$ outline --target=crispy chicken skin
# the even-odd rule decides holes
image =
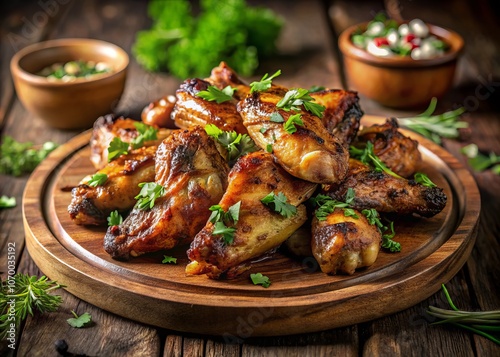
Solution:
[[[176,93],[177,100],[172,112],[172,117],[178,127],[185,128],[194,125],[204,126],[208,124],[213,124],[222,130],[227,131],[235,131],[242,134],[248,133],[236,108],[236,99],[220,103],[213,101],[209,101],[197,96],[200,91],[205,91],[211,85],[208,81],[201,79],[188,79],[182,83]]]
[[[380,171],[375,170],[355,159],[349,159],[349,170],[346,179],[339,184],[333,185],[323,185],[322,189],[324,193],[337,200],[344,201],[348,189],[351,188],[355,191],[355,198],[351,205],[355,209],[360,210],[373,208],[380,212],[401,214],[402,215],[417,214],[424,217],[431,217],[442,211],[446,204],[447,198],[442,189],[438,187],[427,187],[415,182],[414,180],[407,180],[403,178],[397,178]]]
[[[138,194],[140,190],[138,184],[142,182],[149,182],[154,180],[155,174],[154,168],[155,164],[154,160],[157,146],[147,146],[132,151],[128,154],[120,156],[106,165],[96,173],[106,174],[108,178],[104,184],[94,187],[88,185],[91,175],[84,178],[77,187],[72,189],[72,200],[68,208],[69,215],[75,223],[81,225],[105,225],[107,222],[107,218],[112,211],[117,210],[123,213],[129,211],[134,205],[136,201],[134,197]]]
[[[90,143],[90,147],[91,151],[90,156],[90,160],[95,168],[98,170],[104,167],[108,162],[108,148],[111,141],[116,137],[120,138],[123,142],[130,142],[140,134],[138,132],[134,124],[138,122],[130,118],[118,117],[112,114],[108,114],[97,119],[94,123]],[[144,146],[158,146],[160,142],[170,134],[172,130],[166,129],[160,129],[157,133],[158,140],[144,142]]]
[[[294,114],[280,109],[275,106],[283,97],[287,91],[286,88],[275,86],[264,92],[256,92],[248,96],[237,105],[249,134],[258,146],[266,151],[271,144],[273,157],[287,172],[296,177],[315,183],[336,183],[342,181],[347,173],[348,161],[348,150],[333,135],[329,133],[319,118],[305,111],[301,111],[301,119],[305,125],[296,125],[297,131],[292,134],[286,132],[283,123],[271,121],[271,114],[278,111],[286,122],[290,116]]]
[[[284,242],[287,238],[307,220],[306,207],[301,203],[308,199],[315,190],[318,185],[295,178],[277,165],[269,153],[261,151],[248,154],[240,158],[230,171],[228,187],[219,204],[226,213],[233,204],[241,202],[238,221],[235,226],[234,241],[230,244],[225,244],[220,234],[213,236],[214,224],[208,221],[205,226],[195,237],[187,253],[191,262],[186,266],[186,273],[191,275],[206,274],[211,278],[219,278],[223,273],[228,279],[242,272],[241,266],[252,259],[260,256]],[[276,212],[260,201],[271,192],[277,194],[281,192],[287,197],[287,202],[298,208],[296,214],[287,218]]]
[[[385,123],[380,125],[376,124],[365,128],[359,131],[356,141],[354,145],[358,147],[363,146],[369,141],[374,145],[374,153],[394,172],[404,177],[409,177],[417,171],[421,164],[422,160],[421,155],[418,149],[418,142],[406,136],[400,132],[398,123],[395,118],[389,118]]]
[[[311,97],[319,104],[325,106],[325,110],[323,116],[322,121],[327,130],[339,139],[339,141],[348,145],[354,140],[360,126],[360,122],[361,118],[364,114],[360,107],[357,92],[333,89],[328,89],[322,91],[311,93]]]
[[[355,270],[362,267],[367,267],[373,264],[377,258],[381,242],[381,234],[375,225],[371,225],[362,213],[357,212],[358,219],[351,216],[345,216],[344,211],[337,208],[322,221],[314,217],[312,221],[312,235],[311,246],[313,255],[317,261],[322,271],[327,274],[331,274],[344,273],[350,275],[354,274]]]
[[[229,169],[226,163],[217,150],[213,141],[199,125],[186,129],[178,130],[162,142],[158,148],[155,160],[155,166],[156,172],[155,183],[165,187],[165,194],[156,199],[154,206],[150,209],[144,210],[135,207],[121,225],[109,227],[104,238],[104,248],[113,258],[125,260],[144,253],[170,249],[177,245],[189,243],[205,224],[210,214],[209,208],[220,200],[226,188]]]

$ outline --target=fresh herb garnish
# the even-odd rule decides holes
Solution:
[[[310,92],[308,93],[314,93],[318,92],[323,91],[326,89],[324,86],[313,85],[308,91]]]
[[[0,320],[0,340],[5,337],[11,324],[14,323],[18,332],[20,324],[26,318],[28,313],[32,316],[35,309],[42,313],[56,311],[62,302],[61,296],[57,295],[51,295],[50,292],[63,286],[54,281],[50,281],[47,277],[43,276],[39,278],[36,276],[30,276],[26,274],[18,273],[6,280],[0,281],[0,309],[1,313]]]
[[[21,143],[9,136],[5,136],[0,147],[0,174],[4,174],[16,176],[20,176],[24,174],[32,172],[39,163],[49,155],[58,145],[53,142],[45,142],[40,149],[36,149],[31,142],[27,142]]]
[[[87,183],[89,186],[94,187],[102,185],[106,182],[108,178],[107,174],[101,173],[97,173],[93,175],[92,175],[90,179]]]
[[[317,103],[314,103],[315,99],[309,95],[309,91],[307,89],[299,88],[295,88],[288,91],[282,99],[277,103],[276,107],[280,108],[286,111],[299,111],[301,110],[300,106],[303,105],[304,109],[321,118],[325,109],[325,107]]]
[[[432,98],[428,108],[422,113],[414,117],[402,118],[397,118],[399,124],[404,127],[408,128],[433,141],[436,143],[441,144],[442,138],[458,138],[460,134],[459,129],[468,127],[468,123],[464,121],[459,121],[458,118],[466,111],[463,107],[437,115],[433,115],[436,108],[437,102],[437,98]]]
[[[493,151],[486,155],[480,152],[476,144],[472,143],[462,148],[461,151],[468,159],[468,164],[473,170],[477,172],[481,172],[491,168],[492,172],[500,176],[500,155],[496,155]]]
[[[441,320],[430,324],[432,325],[437,325],[449,323],[456,326],[470,331],[486,338],[499,345],[500,345],[500,339],[492,334],[494,332],[498,332],[500,329],[500,310],[484,311],[472,312],[459,310],[453,302],[444,284],[442,284],[441,287],[452,310],[437,308],[439,307],[429,306],[427,313],[432,316],[439,318]]]
[[[271,284],[271,282],[269,278],[261,273],[257,273],[253,274],[253,273],[249,275],[251,279],[253,284],[256,285],[261,285],[265,288],[268,288]]]
[[[301,113],[296,113],[298,114],[291,115],[285,123],[284,125],[284,129],[287,133],[292,134],[296,132],[297,130],[296,125],[301,126],[305,125],[304,124],[301,118]]]
[[[268,78],[268,73],[265,74],[259,82],[254,82],[250,83],[250,87],[251,87],[250,93],[259,92],[261,92],[271,88],[272,84],[272,80],[281,74],[281,70],[277,70],[274,74],[269,77]]]
[[[423,173],[419,172],[418,172],[414,174],[414,178],[415,182],[427,187],[436,187],[437,185],[433,183],[427,175]]]
[[[297,208],[293,205],[287,202],[287,198],[281,191],[277,195],[273,192],[271,192],[263,198],[261,200],[262,203],[271,208],[276,212],[287,218],[289,218],[297,213]]]
[[[157,183],[151,182],[146,183],[140,183],[138,187],[141,187],[141,192],[134,198],[137,200],[136,207],[143,210],[150,209],[154,208],[155,200],[157,199],[165,194],[165,188]]]
[[[72,318],[67,319],[68,324],[73,327],[76,328],[80,328],[90,326],[92,323],[92,319],[91,315],[87,312],[79,316],[77,315],[75,311],[71,310],[73,311],[71,311],[74,317]]]
[[[274,112],[270,115],[269,120],[272,122],[278,123],[282,123],[285,122],[285,121],[282,115],[278,112]]]
[[[163,264],[177,264],[177,258],[170,256],[164,255],[164,257],[162,261]]]
[[[235,163],[238,158],[247,154],[258,150],[258,148],[255,144],[253,140],[246,134],[240,134],[233,131],[224,131],[212,124],[205,125],[205,130],[208,135],[214,138],[227,150],[228,154],[227,159],[231,167]]]
[[[380,219],[380,215],[376,209],[372,208],[362,210],[361,212],[366,218],[371,225],[375,225],[378,229],[382,235],[382,248],[389,250],[391,252],[397,252],[401,251],[401,245],[397,242],[392,239],[395,235],[394,226],[394,221],[389,222],[389,226],[385,226]]]
[[[374,147],[372,143],[368,140],[364,149],[360,149],[355,147],[351,145],[349,148],[349,152],[351,157],[357,159],[363,163],[372,167],[376,170],[385,172],[385,173],[397,178],[403,178],[394,172],[386,166],[384,162],[374,153]]]
[[[122,155],[124,155],[128,154],[129,145],[130,144],[123,141],[119,138],[118,137],[114,137],[110,143],[108,149],[108,162],[109,162]]]
[[[315,214],[316,217],[319,221],[323,221],[327,219],[328,215],[332,213],[337,208],[343,209],[345,216],[351,216],[355,218],[359,218],[358,217],[354,210],[350,206],[354,199],[355,195],[353,188],[348,188],[344,202],[335,200],[329,196],[321,194],[316,195],[315,197],[311,197],[310,201],[316,209]]]
[[[206,90],[198,92],[196,95],[208,101],[216,101],[217,104],[232,100],[235,89],[228,85],[221,90],[214,86],[208,86]]]
[[[0,208],[12,208],[16,206],[16,198],[14,197],[9,197],[5,195],[2,195],[0,198]]]
[[[122,224],[123,220],[123,218],[117,210],[113,210],[107,218],[108,226],[116,226]]]
[[[238,222],[239,218],[239,214],[241,203],[240,201],[229,207],[227,212],[224,211],[220,205],[214,205],[209,208],[212,212],[209,218],[209,222],[214,223],[214,229],[211,235],[222,235],[224,243],[227,245],[232,244],[234,239],[234,234],[237,228],[229,227],[234,225]]]
[[[269,143],[269,144],[266,145],[266,152],[271,153],[273,153],[273,145]]]
[[[152,126],[139,122],[135,122],[134,125],[139,133],[137,137],[132,140],[131,144],[133,149],[137,149],[143,146],[146,141],[158,140],[157,139],[157,134],[158,130]]]

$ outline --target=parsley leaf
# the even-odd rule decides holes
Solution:
[[[157,134],[158,130],[152,126],[139,122],[135,122],[134,125],[139,133],[137,137],[132,140],[131,145],[132,143],[132,148],[135,149],[142,147],[146,141],[150,141],[158,139],[157,138]]]
[[[119,225],[123,222],[123,218],[122,217],[117,210],[113,210],[107,218],[108,226],[114,226]]]
[[[415,182],[427,187],[436,187],[436,183],[435,185],[426,174],[419,172],[418,172],[414,174],[414,178]]]
[[[108,178],[107,174],[101,173],[96,173],[91,177],[87,184],[92,187],[94,187],[102,185],[106,182]]]
[[[271,284],[271,282],[269,278],[261,273],[256,273],[254,274],[250,274],[250,277],[254,285],[261,285],[265,288],[268,288]]]
[[[386,228],[386,232],[389,231],[389,233],[383,233],[382,236],[382,248],[389,250],[391,252],[400,252],[401,250],[401,245],[400,243],[393,240],[393,239],[395,235],[394,226],[394,222],[390,222],[390,223],[389,227],[384,227]]]
[[[284,125],[284,129],[287,133],[292,134],[296,132],[297,130],[296,125],[303,126],[304,124],[301,118],[301,113],[296,113],[298,114],[291,115],[285,123]]]
[[[272,80],[281,74],[281,70],[278,70],[278,71],[269,77],[268,78],[268,73],[265,74],[259,82],[254,82],[250,83],[250,87],[251,87],[250,93],[259,92],[265,91],[266,90],[270,88],[272,84]]]
[[[91,315],[87,312],[79,316],[72,309],[72,313],[74,317],[74,318],[67,319],[67,321],[69,325],[75,328],[80,328],[88,326],[92,323],[92,319]]]
[[[147,183],[140,183],[139,186],[141,189],[140,193],[134,198],[137,199],[136,207],[144,210],[154,208],[155,200],[165,194],[165,188],[162,186],[153,182],[149,182]]]
[[[216,101],[217,104],[232,100],[235,89],[228,85],[228,86],[221,90],[214,86],[207,86],[207,90],[198,92],[196,95],[208,101]]]
[[[310,201],[313,205],[313,207],[317,207],[315,213],[316,218],[321,221],[326,220],[327,216],[333,212],[337,208],[343,208],[345,216],[351,216],[355,218],[358,218],[354,210],[349,206],[353,201],[355,196],[353,188],[348,188],[346,195],[345,202],[335,200],[329,196],[321,194],[319,194],[315,197],[311,197]]]
[[[226,213],[220,205],[214,205],[209,208],[212,213],[208,221],[214,224],[214,229],[211,235],[222,235],[224,243],[227,245],[232,244],[234,240],[234,235],[236,228],[228,226],[234,225],[238,222],[239,218],[239,213],[241,205],[241,201],[240,201],[229,207],[228,211]]]
[[[270,121],[272,122],[281,123],[285,122],[285,121],[282,115],[278,112],[273,112],[270,117]]]
[[[377,171],[381,171],[387,174],[397,178],[403,178],[394,172],[389,168],[385,164],[374,152],[374,147],[372,142],[368,141],[364,149],[360,149],[355,147],[351,145],[349,148],[349,152],[351,157],[357,159],[367,165],[371,166]]]
[[[16,206],[16,198],[14,197],[10,197],[3,195],[0,198],[0,208],[12,208]]]
[[[227,159],[231,167],[235,163],[238,158],[247,154],[251,152],[257,151],[258,149],[253,140],[246,134],[239,134],[234,131],[224,131],[219,128],[213,124],[209,124],[205,126],[205,130],[207,134],[215,139],[227,150],[228,154]]]
[[[162,261],[163,264],[177,264],[177,258],[170,256],[164,255],[164,259]]]
[[[110,144],[108,148],[108,162],[109,162],[122,155],[124,155],[128,154],[129,144],[125,142],[123,142],[120,138],[116,137],[110,142]]]
[[[300,106],[303,105],[304,109],[321,118],[325,109],[325,107],[317,103],[314,103],[315,99],[309,95],[309,90],[301,88],[296,88],[288,91],[282,99],[277,103],[276,107],[280,108],[286,111],[299,111],[301,110]]]
[[[261,200],[262,203],[271,208],[285,217],[289,218],[297,213],[297,208],[293,205],[287,202],[287,198],[281,191],[277,195],[273,192],[271,192],[263,198]]]

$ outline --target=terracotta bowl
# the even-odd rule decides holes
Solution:
[[[74,39],[60,39],[37,43],[24,48],[14,55],[10,64],[11,72],[18,97],[23,104],[32,114],[46,122],[50,126],[61,129],[76,129],[89,128],[99,116],[112,112],[117,105],[124,90],[129,59],[128,55],[124,50],[113,44],[98,40],[90,39],[76,38]],[[44,68],[56,63],[63,63],[73,60],[103,62],[113,67],[112,72],[88,78],[81,78],[68,82],[50,80],[43,76],[35,74]]]
[[[409,57],[377,57],[354,45],[351,40],[351,35],[360,28],[365,30],[368,23],[364,23],[347,28],[339,37],[339,46],[344,58],[344,66],[351,89],[356,90],[367,97],[374,100],[383,105],[396,108],[413,108],[426,107],[433,97],[440,98],[448,91],[453,83],[458,58],[463,48],[463,39],[456,32],[440,27],[428,24],[430,32],[447,43],[450,47],[444,55],[435,58],[416,60]]]

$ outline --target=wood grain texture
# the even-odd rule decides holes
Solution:
[[[404,248],[400,254],[381,253],[375,265],[352,276],[329,276],[310,268],[311,261],[298,261],[278,252],[270,259],[255,263],[251,271],[234,280],[210,280],[203,276],[191,277],[185,275],[185,246],[167,253],[178,258],[178,265],[161,265],[161,255],[148,255],[126,262],[113,261],[103,250],[101,241],[106,228],[88,228],[75,225],[68,216],[67,207],[72,195],[62,189],[74,185],[84,176],[93,171],[88,160],[88,132],[68,142],[56,151],[38,168],[27,184],[23,201],[27,245],[31,256],[44,273],[67,286],[67,290],[82,299],[111,312],[145,323],[181,331],[243,338],[264,335],[282,335],[318,331],[368,321],[412,306],[436,292],[442,283],[448,281],[464,264],[474,243],[480,206],[477,187],[469,173],[450,155],[440,147],[420,138],[424,164],[422,170],[447,193],[449,200],[445,210],[431,219],[405,219],[396,226],[399,240]],[[248,276],[250,272],[261,272],[270,277],[273,284],[267,289],[250,284]],[[403,288],[406,292],[405,299],[394,299],[393,294]],[[360,310],[359,304],[370,304],[370,309]],[[364,123],[376,122],[376,118],[363,118]],[[208,323],[199,324],[200,318]],[[337,316],[331,320],[325,316]]]

